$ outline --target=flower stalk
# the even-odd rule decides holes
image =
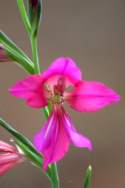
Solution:
[[[32,35],[31,39],[32,53],[34,65],[34,72],[37,74],[41,73],[40,72],[39,60],[38,55],[37,40],[37,38],[33,36]],[[58,172],[56,163],[55,163],[51,165],[49,165],[50,170],[49,168],[49,170],[51,175],[50,174],[51,179],[50,177],[52,188],[59,188],[60,186]],[[47,107],[45,107],[43,111],[46,118],[48,119],[49,115],[49,108]]]
[[[40,73],[39,60],[38,56],[37,43],[37,39],[33,37],[31,39],[32,51],[34,66],[34,72],[38,74]],[[52,188],[58,188],[60,187],[59,180],[58,172],[56,163],[55,163],[51,165],[49,165],[50,170],[49,168],[49,170],[51,175],[50,174],[51,179],[50,177]],[[49,115],[49,110],[47,106],[43,111],[46,118],[48,119]]]
[[[32,52],[32,59],[34,66],[34,74],[40,74],[39,58],[38,53],[38,32],[41,18],[42,12],[42,1],[40,0],[35,0],[37,1],[32,0],[28,0],[28,12],[27,12],[25,7],[24,2],[23,0],[17,0],[18,7],[26,30],[28,34],[28,36],[30,40]],[[50,179],[52,184],[52,188],[59,188],[59,179],[56,164],[51,164],[53,165],[49,165],[49,179]],[[45,109],[44,107],[44,113],[46,118],[48,118],[49,114],[49,110],[47,106]]]
[[[39,58],[38,51],[38,35],[39,34],[35,35],[31,33],[30,37],[32,52],[33,61],[34,65],[34,73],[36,74],[40,74]],[[58,172],[56,163],[55,163],[51,165],[49,165],[49,170],[51,174],[50,177],[52,188],[59,188],[60,186]],[[47,107],[43,109],[45,110],[43,111],[46,118],[48,119],[49,115],[49,108]]]

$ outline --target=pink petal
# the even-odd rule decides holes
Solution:
[[[58,111],[54,111],[51,115],[47,122],[40,132],[37,134],[36,135],[34,139],[34,143],[37,149],[43,154],[44,158],[44,160],[43,169],[46,170],[49,164],[53,163],[61,159],[65,154],[68,150],[69,146],[69,139],[66,131],[62,123],[60,115],[62,114],[58,114]]]
[[[17,151],[16,147],[10,145],[0,140],[0,176],[4,175],[7,171],[13,167],[18,163],[23,161],[24,159],[22,155]]]
[[[17,164],[14,162],[10,162],[3,165],[0,165],[0,176],[6,175],[4,174],[6,173]]]
[[[6,172],[7,172],[18,163],[22,162],[24,160],[23,156],[16,152],[12,153],[8,153],[6,152],[5,154],[1,154],[0,157],[0,176],[4,175]]]
[[[38,108],[46,106],[47,102],[44,94],[43,81],[41,76],[39,75],[28,76],[25,80],[20,81],[17,83],[9,90],[12,95],[17,97],[18,98],[24,99],[28,102],[27,103],[29,106]]]
[[[50,79],[51,82],[57,81],[60,77],[63,77],[68,80],[65,81],[69,81],[75,83],[77,81],[81,80],[81,76],[82,77],[80,69],[78,68],[76,64],[71,58],[67,57],[59,57],[61,58],[57,58],[45,72],[44,71],[42,75],[46,80]]]
[[[15,152],[16,150],[16,148],[15,147],[8,144],[0,140],[0,153],[3,152],[1,153],[8,152]]]
[[[102,83],[93,81],[84,81],[76,84],[76,86],[74,90],[71,94],[67,96],[67,100],[72,108],[73,108],[78,111],[86,111],[86,112],[96,111],[100,109],[105,107],[106,106],[111,104],[114,103],[118,102],[120,100],[120,96],[113,90],[107,86]]]
[[[66,129],[72,143],[77,147],[84,148],[88,148],[86,149],[92,150],[92,144],[90,140],[85,136],[79,133],[78,133],[73,124],[69,116],[65,111],[64,114],[64,119],[63,121],[65,128]]]
[[[0,157],[0,165],[1,165],[11,162],[16,163],[17,161],[21,161],[19,160],[23,157],[21,156],[17,153],[7,153],[5,154],[1,154]]]

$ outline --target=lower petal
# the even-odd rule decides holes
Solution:
[[[53,163],[61,159],[65,154],[68,151],[69,147],[69,138],[65,129],[62,123],[61,116],[61,114],[58,114],[58,112],[56,109],[51,115],[45,125],[39,133],[37,134],[36,135],[34,139],[34,143],[39,152],[41,152],[44,157],[43,169],[46,170],[49,164]]]
[[[90,140],[85,136],[79,133],[78,133],[73,124],[69,116],[67,116],[69,115],[65,113],[64,118],[64,123],[65,129],[66,129],[72,143],[77,147],[84,148],[88,148],[86,149],[92,150],[92,144]]]

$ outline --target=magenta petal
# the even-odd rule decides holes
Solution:
[[[66,79],[66,77],[73,81],[74,82],[75,82],[82,79],[81,71],[80,70],[77,66],[76,64],[71,58],[67,57],[59,57],[61,58],[57,58],[45,72],[43,72],[42,76],[46,79],[48,79],[54,75],[64,76]]]
[[[47,102],[45,97],[44,94],[44,90],[43,86],[44,88],[42,81],[43,81],[41,76],[39,75],[28,76],[25,80],[20,81],[17,83],[9,90],[12,95],[17,97],[18,98],[24,99],[28,102],[27,103],[29,106],[38,108],[46,106]]]
[[[86,137],[78,133],[74,127],[69,117],[64,110],[62,106],[56,106],[54,109],[53,113],[52,113],[47,122],[40,132],[37,134],[36,135],[34,139],[34,143],[38,151],[41,152],[44,158],[44,162],[43,166],[44,170],[46,170],[49,164],[53,163],[61,159],[65,154],[68,151],[70,142],[72,142],[75,146],[84,148],[88,148],[90,151],[92,148],[92,144],[90,140]]]
[[[60,115],[57,111],[54,111],[48,120],[45,125],[39,133],[37,134],[36,135],[34,139],[34,143],[37,149],[41,152],[44,157],[44,160],[43,169],[46,170],[49,164],[53,163],[61,159],[65,154],[68,150],[69,146],[69,139],[66,131],[62,123]]]
[[[86,111],[86,112],[96,111],[100,109],[105,107],[106,106],[111,104],[114,103],[118,102],[120,100],[120,96],[112,89],[102,83],[93,81],[85,81],[81,82],[77,83],[74,90],[67,98],[67,102],[68,101],[71,107],[78,111]]]
[[[86,149],[92,150],[92,144],[90,140],[85,136],[79,133],[78,133],[73,124],[68,114],[64,113],[64,123],[65,129],[66,129],[72,143],[77,147],[84,148],[88,148]]]

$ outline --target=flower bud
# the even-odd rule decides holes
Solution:
[[[17,165],[19,163],[23,162],[25,160],[23,155],[19,152],[15,146],[12,146],[7,143],[0,140],[0,177],[4,175],[6,173],[13,167]]]
[[[40,22],[41,16],[42,10],[41,12],[42,7],[42,3],[41,0],[28,0],[29,17],[32,29],[32,33],[35,35],[37,35],[38,30]]]
[[[9,57],[6,51],[2,45],[0,43],[0,62],[5,62],[10,61]]]

